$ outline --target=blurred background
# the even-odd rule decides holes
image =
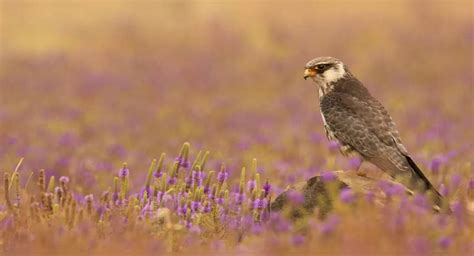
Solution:
[[[396,122],[406,146],[424,169],[429,169],[432,161],[439,158],[456,163],[471,162],[473,153],[473,43],[474,39],[472,3],[468,1],[381,1],[361,0],[356,5],[350,1],[201,1],[1,1],[0,18],[0,171],[11,171],[21,157],[25,157],[23,172],[45,168],[48,175],[69,175],[76,186],[85,193],[103,190],[111,183],[111,174],[116,174],[123,161],[128,162],[133,177],[142,181],[150,160],[167,151],[169,165],[183,142],[190,141],[193,155],[200,149],[211,150],[210,167],[215,168],[222,162],[228,164],[232,176],[237,176],[242,165],[248,165],[252,157],[258,158],[263,178],[283,187],[313,175],[318,171],[350,168],[349,161],[332,151],[324,135],[315,85],[302,79],[304,63],[317,56],[334,56],[345,62],[351,70],[387,108]]]

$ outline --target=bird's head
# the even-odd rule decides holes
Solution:
[[[311,78],[319,85],[322,86],[335,82],[340,79],[344,77],[348,72],[345,67],[343,63],[339,60],[335,58],[331,57],[318,57],[306,63],[304,74],[304,79]]]

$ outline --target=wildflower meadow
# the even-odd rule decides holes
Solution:
[[[0,255],[158,255],[162,254],[231,255],[474,255],[473,80],[474,25],[472,5],[469,1],[137,1],[5,1],[0,2],[0,169],[3,180],[0,191]],[[304,64],[316,56],[332,56],[342,60],[392,115],[405,145],[416,162],[447,201],[449,211],[434,211],[427,195],[407,192],[404,187],[373,166],[364,166],[369,177],[360,177],[354,174],[360,163],[359,158],[342,156],[334,143],[327,140],[320,115],[318,93],[315,84],[303,79]],[[351,179],[370,181],[363,190],[350,184]]]

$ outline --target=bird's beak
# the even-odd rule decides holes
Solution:
[[[304,77],[305,81],[308,77],[314,77],[316,75],[316,71],[314,69],[310,68],[306,68],[304,72]]]

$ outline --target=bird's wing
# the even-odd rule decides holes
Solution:
[[[352,98],[352,100],[357,102],[357,104],[363,106],[363,112],[367,111],[373,114],[363,117],[365,122],[370,123],[373,132],[386,144],[392,146],[396,146],[400,152],[407,156],[409,155],[406,149],[403,145],[399,134],[395,124],[391,117],[381,103],[371,97],[366,102],[360,100],[356,98]]]
[[[340,94],[341,101],[342,105],[349,109],[351,109],[358,119],[359,119],[365,124],[369,131],[373,133],[379,140],[388,146],[395,147],[404,155],[409,155],[406,149],[402,144],[400,136],[396,128],[396,126],[391,117],[381,103],[374,98],[370,96],[361,99],[349,94]]]
[[[327,124],[331,131],[341,144],[345,145],[349,145],[365,158],[369,160],[393,176],[399,175],[399,171],[404,171],[409,170],[404,155],[404,146],[398,146],[396,140],[398,133],[393,133],[394,128],[387,122],[382,111],[389,115],[384,109],[374,106],[367,101],[361,100],[349,94],[332,92],[327,94],[321,101],[321,110]]]
[[[358,101],[351,100],[345,94],[332,92],[325,95],[320,102],[321,107],[321,111],[324,117],[326,123],[331,131],[340,143],[349,145],[365,157],[374,157],[380,155],[379,149],[382,142],[378,136],[373,131],[373,122],[367,122],[366,118],[363,118],[365,110],[366,107]],[[369,113],[365,113],[367,116]]]

